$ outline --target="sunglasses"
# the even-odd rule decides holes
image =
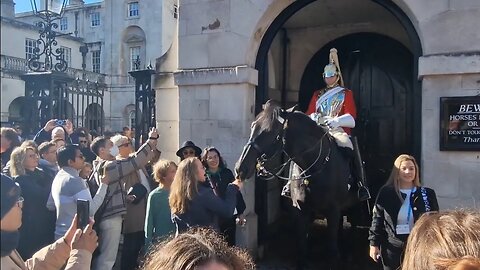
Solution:
[[[184,154],[182,155],[194,155],[195,153],[195,151],[193,150],[189,150],[191,151],[186,150],[186,151],[181,152]]]
[[[83,140],[78,141],[81,143],[88,143],[88,141],[84,140],[86,141]]]
[[[20,196],[17,201],[16,203],[18,207],[23,208],[24,198]]]

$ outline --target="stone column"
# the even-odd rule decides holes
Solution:
[[[249,66],[236,66],[182,70],[175,72],[175,82],[178,87],[179,99],[179,142],[190,140],[200,147],[214,146],[220,151],[222,156],[227,163],[227,167],[233,170],[236,162],[241,153],[243,148],[249,137],[251,123],[254,119],[255,89],[258,77],[257,71]],[[257,217],[254,211],[255,195],[255,185],[253,180],[247,180],[242,191],[247,205],[245,213],[247,221],[246,226],[237,228],[237,242],[239,246],[246,247],[255,255],[257,244]]]

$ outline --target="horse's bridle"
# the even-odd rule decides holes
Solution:
[[[257,168],[258,174],[267,180],[278,178],[284,180],[304,180],[309,178],[314,175],[320,173],[324,169],[326,164],[330,159],[331,150],[331,146],[329,147],[326,155],[323,159],[320,170],[317,170],[309,175],[305,175],[313,166],[319,162],[322,155],[322,151],[323,141],[324,137],[326,136],[330,144],[331,142],[331,137],[326,131],[322,137],[314,145],[307,149],[304,153],[309,152],[313,150],[320,144],[319,151],[317,157],[313,163],[304,170],[302,172],[299,176],[294,179],[287,178],[280,175],[288,164],[293,161],[298,157],[291,157],[285,150],[285,140],[284,135],[288,120],[278,115],[278,120],[282,126],[279,133],[276,137],[276,141],[281,143],[280,149],[276,150],[272,156],[268,157],[266,153],[269,151],[264,151],[258,144],[255,140],[257,137],[251,139],[246,145],[249,145],[260,155],[257,159]],[[265,168],[264,164],[269,160],[282,153],[284,153],[288,158],[288,160],[279,166],[273,169],[273,170],[277,172],[272,172]],[[269,150],[278,143],[274,143],[266,150]]]

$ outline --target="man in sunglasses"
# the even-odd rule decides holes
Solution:
[[[191,141],[185,141],[182,145],[178,151],[177,149],[176,155],[182,160],[183,160],[189,157],[195,157],[200,158],[200,157],[202,150]]]
[[[90,144],[88,139],[86,135],[84,133],[80,132],[79,134],[78,132],[78,138],[80,149],[84,157],[86,162],[91,163],[96,159],[96,156],[90,148]]]
[[[328,128],[330,133],[344,153],[353,161],[354,157],[354,148],[350,137],[351,133],[351,129],[355,127],[356,109],[355,103],[352,91],[344,87],[344,83],[340,68],[336,48],[330,49],[329,62],[324,68],[323,77],[326,87],[314,92],[306,112],[318,125],[324,125]],[[358,196],[361,201],[366,200],[370,198],[370,194],[361,177],[361,173],[356,171],[354,168],[358,168],[363,165],[352,164],[352,174],[352,178],[358,188],[356,188]],[[290,183],[289,181],[282,191],[282,195],[290,197]],[[298,175],[299,166],[294,166],[293,173]],[[361,161],[354,160],[355,162],[361,164]]]

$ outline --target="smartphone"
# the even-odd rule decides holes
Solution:
[[[77,228],[81,229],[83,230],[89,223],[89,200],[77,199]]]
[[[56,125],[61,126],[62,126],[66,125],[67,120],[56,120]]]

